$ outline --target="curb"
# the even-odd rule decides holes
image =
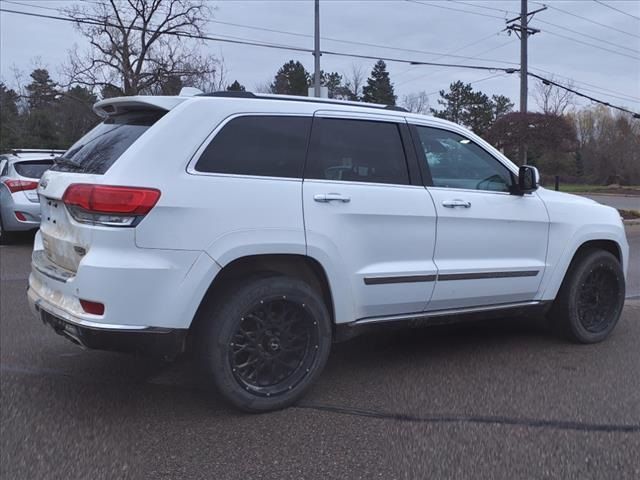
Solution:
[[[640,225],[640,219],[625,219],[627,220],[623,220],[624,225]]]

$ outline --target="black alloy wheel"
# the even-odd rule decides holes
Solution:
[[[314,362],[319,347],[320,329],[317,321],[309,314],[305,304],[293,301],[284,296],[264,298],[247,310],[238,323],[230,344],[229,361],[236,380],[246,389],[257,395],[267,396],[278,395],[293,389],[309,371]]]
[[[611,269],[601,266],[597,266],[587,273],[587,275],[579,289],[577,297],[577,311],[579,320],[582,326],[589,332],[596,334],[605,330],[615,313],[617,308],[617,281],[615,273]]]
[[[621,264],[612,253],[599,249],[586,249],[577,253],[566,274],[561,287],[548,314],[552,327],[566,338],[574,342],[587,344],[600,342],[609,336],[615,327],[622,313],[625,297],[625,280]]]
[[[331,317],[322,294],[300,279],[283,276],[263,274],[234,282],[212,296],[198,317],[200,351],[206,366],[218,390],[227,401],[242,410],[250,412],[265,412],[287,407],[299,399],[319,376],[328,358],[332,341]]]

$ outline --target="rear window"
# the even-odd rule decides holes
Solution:
[[[79,140],[68,150],[63,154],[60,161],[51,169],[58,171],[71,171],[96,174],[104,174],[127,149],[146,131],[167,112],[162,112],[134,112],[110,117],[98,125]]]
[[[213,139],[202,154],[195,167],[196,171],[216,173],[294,178],[301,178],[311,124],[311,117],[281,116],[242,116],[229,121]]]
[[[54,161],[50,160],[39,160],[37,161],[27,161],[17,162],[13,164],[14,168],[18,175],[25,177],[36,179],[40,179],[44,172],[52,167]]]

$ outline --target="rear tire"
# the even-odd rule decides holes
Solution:
[[[230,289],[203,308],[199,322],[201,326],[200,349],[205,365],[217,388],[224,398],[239,409],[249,412],[263,412],[285,408],[298,400],[318,377],[324,367],[331,348],[332,334],[330,317],[321,295],[305,283],[297,279],[281,276],[253,277]]]
[[[14,232],[10,232],[5,230],[2,222],[2,218],[0,216],[0,245],[5,245],[10,244],[15,242],[15,234]]]
[[[604,250],[589,249],[579,254],[572,262],[558,294],[548,315],[554,329],[563,336],[573,342],[587,344],[600,342],[607,338],[615,327],[622,312],[625,296],[625,284],[623,271],[620,264],[614,255]]]

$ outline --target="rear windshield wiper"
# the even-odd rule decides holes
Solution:
[[[71,159],[62,157],[57,157],[59,158],[54,159],[54,164],[57,165],[69,167],[73,168],[77,170],[84,170],[84,166],[82,164],[78,163]]]

